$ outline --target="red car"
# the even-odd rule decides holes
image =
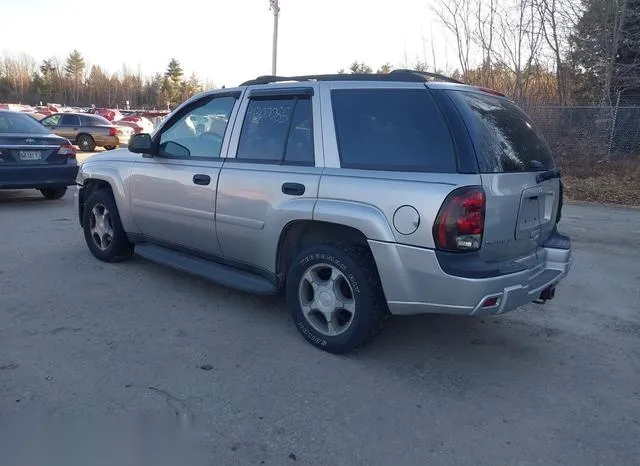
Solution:
[[[154,128],[153,123],[148,119],[144,117],[137,115],[128,115],[130,116],[125,116],[118,120],[117,120],[116,124],[123,126],[128,126],[134,129],[134,131],[136,134],[144,132],[147,133],[151,133]]]
[[[116,109],[98,108],[90,109],[88,113],[96,114],[105,118],[110,121],[119,120],[123,118],[123,115]]]

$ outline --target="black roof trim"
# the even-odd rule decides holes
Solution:
[[[380,74],[361,74],[357,73],[351,74],[332,74],[316,75],[294,76],[289,77],[268,75],[244,82],[241,86],[259,85],[279,82],[298,81],[371,81],[404,82],[425,82],[427,78],[432,78],[436,80],[462,84],[461,82],[446,76],[433,73],[423,72],[408,70],[395,70],[390,73]]]
[[[464,83],[451,77],[446,76],[441,74],[428,72],[411,70],[403,69],[395,69],[397,70],[392,70],[390,74],[399,73],[409,73],[421,76],[424,78],[432,78],[438,81],[443,81],[458,84],[464,84]]]

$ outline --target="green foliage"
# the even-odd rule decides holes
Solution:
[[[73,50],[69,55],[66,60],[64,68],[65,72],[68,77],[76,79],[81,76],[84,70],[86,65],[84,59],[78,50]]]
[[[146,108],[167,109],[167,102],[172,108],[201,90],[203,86],[194,73],[186,80],[180,62],[173,57],[164,71],[145,78],[140,72],[134,73],[125,65],[120,73],[108,73],[98,65],[88,65],[79,51],[74,50],[61,62],[55,57],[45,59],[37,65],[30,56],[0,58],[0,102],[36,104],[52,102],[70,105],[87,106],[93,104],[99,107],[124,107],[128,101],[131,108]],[[210,88],[215,87],[211,81],[206,84]]]
[[[192,75],[190,79],[186,81],[182,79],[184,74],[182,67],[177,59],[173,58],[169,61],[162,83],[160,96],[168,106],[172,107],[187,99],[190,96],[200,91],[201,87],[196,76]]]
[[[582,0],[584,10],[570,38],[571,50],[569,57],[571,64],[576,71],[575,82],[575,91],[582,98],[596,99],[601,98],[607,99],[622,91],[630,90],[640,95],[640,0]]]
[[[378,75],[379,74],[386,74],[390,73],[393,69],[393,66],[389,63],[388,62],[384,64],[377,70]]]
[[[357,62],[359,61],[354,61],[349,68],[350,72],[354,74],[358,73],[359,74],[369,74],[373,72],[371,67],[367,65],[363,62],[364,63]]]
[[[169,63],[166,71],[165,76],[171,80],[174,84],[178,84],[181,82],[183,74],[183,70],[178,60],[172,58]]]

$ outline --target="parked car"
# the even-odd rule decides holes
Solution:
[[[38,189],[48,199],[58,199],[64,196],[68,186],[74,185],[78,169],[75,157],[75,150],[68,139],[53,134],[46,128],[25,113],[0,110],[0,189]]]
[[[25,114],[33,118],[34,120],[39,121],[46,117],[47,115],[36,112],[22,112]]]
[[[116,121],[122,119],[123,117],[119,110],[115,109],[99,108],[91,108],[88,113],[98,115],[110,121]]]
[[[314,346],[333,353],[346,353],[368,342],[379,333],[389,314],[443,313],[475,316],[501,314],[532,302],[542,303],[554,297],[557,284],[567,275],[572,261],[570,239],[557,231],[562,207],[561,178],[547,144],[529,117],[511,100],[491,90],[461,84],[443,76],[402,70],[382,75],[337,75],[288,78],[261,77],[236,88],[206,92],[193,97],[176,109],[153,135],[139,134],[131,138],[128,150],[143,157],[120,151],[92,158],[82,166],[79,175],[78,212],[88,249],[103,262],[126,259],[135,254],[249,292],[268,294],[284,293],[297,330]]]
[[[154,126],[152,122],[148,119],[144,117],[133,115],[129,116],[126,116],[121,119],[114,122],[114,124],[122,126],[127,126],[133,129],[135,134],[144,133],[142,132],[150,133],[154,131]]]
[[[41,120],[42,124],[51,129],[54,133],[67,138],[79,147],[81,151],[89,152],[93,151],[97,145],[109,150],[127,144],[133,132],[131,128],[115,125],[98,115],[94,115],[79,113],[56,113]]]

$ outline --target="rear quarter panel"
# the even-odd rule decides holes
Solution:
[[[395,242],[422,247],[435,248],[432,230],[435,219],[444,200],[450,192],[460,186],[481,185],[480,175],[441,174],[394,172],[380,172],[364,170],[340,169],[326,168],[320,183],[318,203],[314,212],[314,220],[341,223],[359,229],[368,239],[391,242]],[[407,234],[402,225],[412,224],[415,220],[415,231]],[[406,217],[406,212],[413,212],[412,207],[419,215]]]
[[[314,214],[314,220],[341,223],[359,229],[369,240],[392,241],[421,247],[434,248],[434,241],[432,231],[433,224],[440,208],[447,195],[457,187],[475,185],[481,185],[481,177],[477,174],[404,172],[351,169],[340,168],[340,160],[332,109],[331,90],[335,88],[346,89],[378,88],[393,89],[426,89],[423,83],[384,83],[343,82],[339,83],[320,83],[322,114],[322,128],[325,169],[320,184],[318,201]],[[410,206],[418,212],[417,225],[415,231],[409,234],[403,234],[394,227],[394,215],[402,206]],[[405,216],[404,224],[413,222]]]

